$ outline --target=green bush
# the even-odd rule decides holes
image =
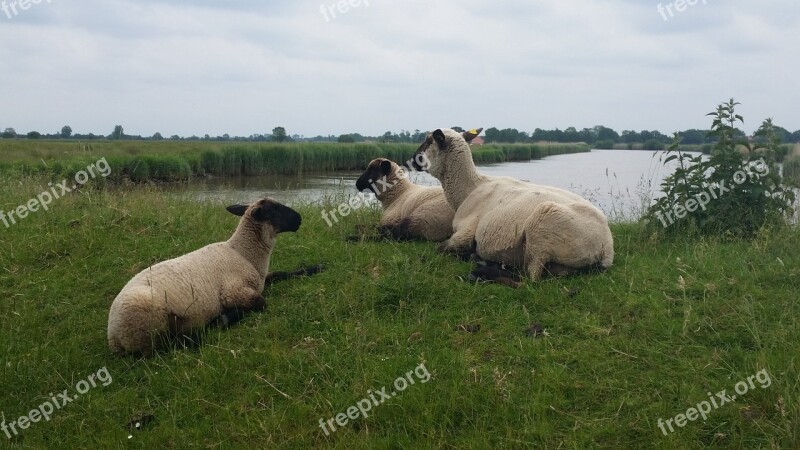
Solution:
[[[784,187],[776,164],[775,155],[779,143],[771,120],[767,119],[755,134],[766,142],[755,147],[745,140],[738,138],[739,132],[734,126],[744,118],[734,112],[737,104],[732,98],[728,103],[722,104],[711,114],[714,118],[709,136],[720,138],[709,157],[689,155],[681,150],[679,137],[676,132],[672,145],[665,152],[664,164],[677,160],[679,167],[661,183],[662,195],[649,209],[644,218],[653,227],[663,227],[669,235],[696,232],[706,235],[729,235],[737,237],[751,237],[767,224],[785,224],[792,211],[794,196],[792,191]],[[747,149],[744,155],[738,148]]]

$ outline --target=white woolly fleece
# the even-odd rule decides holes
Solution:
[[[437,186],[422,186],[414,184],[408,179],[406,169],[401,168],[398,164],[391,162],[391,172],[386,177],[386,183],[392,186],[376,195],[384,210],[379,224],[384,227],[395,227],[401,224],[408,227],[408,233],[414,237],[436,242],[444,241],[452,235],[452,223],[455,212],[446,200],[443,189]],[[380,158],[371,162],[369,168],[378,167],[384,159]]]
[[[256,223],[252,218],[252,206],[241,219],[236,231],[228,241],[212,244],[190,253],[152,266],[144,270],[129,281],[115,299],[110,309],[108,325],[108,343],[112,351],[118,354],[140,352],[146,355],[152,354],[154,339],[171,331],[184,333],[204,327],[220,315],[224,309],[239,307],[248,308],[255,297],[260,295],[264,288],[270,257],[276,238],[276,232],[269,223]]]
[[[444,251],[458,253],[467,252],[474,240],[477,244],[477,253],[483,259],[502,263],[525,270],[532,279],[540,279],[545,268],[561,273],[569,273],[592,267],[607,269],[613,264],[613,240],[606,217],[601,211],[579,195],[553,187],[531,184],[507,177],[493,177],[480,175],[473,162],[470,147],[459,132],[442,128],[446,141],[445,149],[441,149],[435,141],[424,151],[430,162],[429,172],[441,182],[448,202],[456,211],[453,223],[454,235],[441,247]]]

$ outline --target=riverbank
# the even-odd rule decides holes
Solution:
[[[401,163],[409,160],[419,145],[413,144],[358,143],[354,144],[322,143],[291,143],[287,144],[151,141],[94,141],[88,142],[21,140],[1,140],[0,145],[0,173],[13,173],[22,175],[71,177],[92,162],[104,157],[113,170],[107,181],[115,184],[127,180],[137,183],[151,181],[181,181],[204,176],[228,177],[270,175],[290,175],[364,169],[373,158],[385,157]],[[538,159],[554,155],[588,152],[590,146],[583,144],[542,143],[538,144],[485,145],[474,148],[473,159],[479,164]]]
[[[800,387],[797,383],[800,324],[796,288],[800,274],[800,232],[796,229],[761,234],[755,241],[657,240],[634,225],[613,225],[617,258],[614,267],[605,274],[541,281],[517,290],[460,281],[471,266],[439,254],[433,243],[345,243],[358,226],[375,225],[379,211],[364,207],[331,228],[321,219],[322,208],[335,208],[337,199],[298,207],[304,219],[300,231],[281,235],[272,258],[272,270],[290,270],[303,263],[327,262],[327,271],[314,277],[280,283],[266,290],[267,312],[250,316],[233,329],[209,331],[200,349],[169,351],[149,361],[111,357],[105,341],[108,307],[129,278],[149,265],[229,237],[238,222],[220,205],[166,195],[156,186],[107,191],[87,185],[8,228],[0,227],[0,339],[3,348],[0,369],[0,413],[10,423],[65,389],[72,397],[79,382],[104,367],[114,380],[106,386],[101,383],[43,420],[8,436],[0,432],[1,447],[50,448],[189,447],[296,448],[340,447],[469,448],[529,447],[536,448],[679,448],[704,446],[794,448],[800,440]],[[382,403],[327,435],[318,422],[345,413],[371,393]],[[737,400],[714,407],[704,419],[685,420],[688,410],[724,389]],[[12,199],[34,197],[40,182],[5,179],[0,186]],[[425,383],[413,372],[414,383],[392,397],[395,380],[423,364],[431,376]],[[749,378],[751,382],[741,396],[735,389]],[[386,386],[389,400],[376,394]]]

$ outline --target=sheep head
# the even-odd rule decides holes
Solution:
[[[378,199],[381,199],[386,192],[393,187],[398,185],[405,179],[407,175],[404,170],[397,164],[385,158],[378,158],[371,161],[366,169],[356,182],[356,187],[359,192],[369,191],[375,194]]]
[[[437,129],[427,137],[415,153],[412,163],[414,170],[426,170],[439,180],[444,174],[447,167],[454,164],[458,158],[463,158],[467,156],[471,159],[471,152],[468,143],[480,134],[483,129],[472,130],[460,133],[450,129]]]
[[[239,204],[230,206],[226,209],[231,213],[242,218],[242,220],[249,220],[254,224],[258,226],[268,226],[272,227],[276,234],[288,231],[293,232],[297,231],[301,224],[301,218],[300,214],[288,207],[270,198],[264,198],[250,205],[243,205]]]

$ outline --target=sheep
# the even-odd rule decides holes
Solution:
[[[241,218],[235,231],[229,240],[208,245],[196,251],[154,265],[142,271],[127,283],[112,303],[109,314],[107,338],[109,346],[113,353],[120,355],[132,353],[153,356],[156,339],[192,335],[208,325],[230,326],[237,322],[249,311],[262,311],[267,303],[261,294],[266,284],[275,280],[316,272],[320,267],[288,273],[269,273],[270,256],[279,233],[298,230],[301,224],[300,214],[270,198],[266,198],[249,205],[232,205],[226,210]]]
[[[380,221],[379,234],[383,236],[401,240],[421,239],[436,242],[444,241],[451,236],[454,211],[448,203],[440,186],[428,187],[416,185],[409,181],[407,170],[386,158],[378,158],[371,161],[366,169],[356,182],[356,187],[359,192],[372,191],[381,203],[384,210]],[[468,142],[478,136],[483,128],[464,132],[463,137]]]
[[[580,196],[562,189],[528,183],[508,177],[496,177],[481,175],[474,165],[469,146],[461,134],[449,129],[438,129],[429,135],[416,152],[413,162],[415,170],[426,170],[441,182],[448,202],[456,212],[453,223],[453,235],[440,245],[440,251],[465,257],[474,251],[482,259],[521,270],[533,280],[538,280],[547,273],[554,275],[567,275],[597,270],[604,271],[612,266],[614,257],[613,238],[604,213]]]
[[[400,240],[422,239],[437,242],[445,241],[452,233],[453,210],[447,202],[441,187],[429,187],[412,184],[407,178],[405,170],[390,160],[379,158],[371,161],[366,170],[356,182],[356,187],[361,193],[370,189],[381,203],[384,209],[380,222],[380,234]]]

